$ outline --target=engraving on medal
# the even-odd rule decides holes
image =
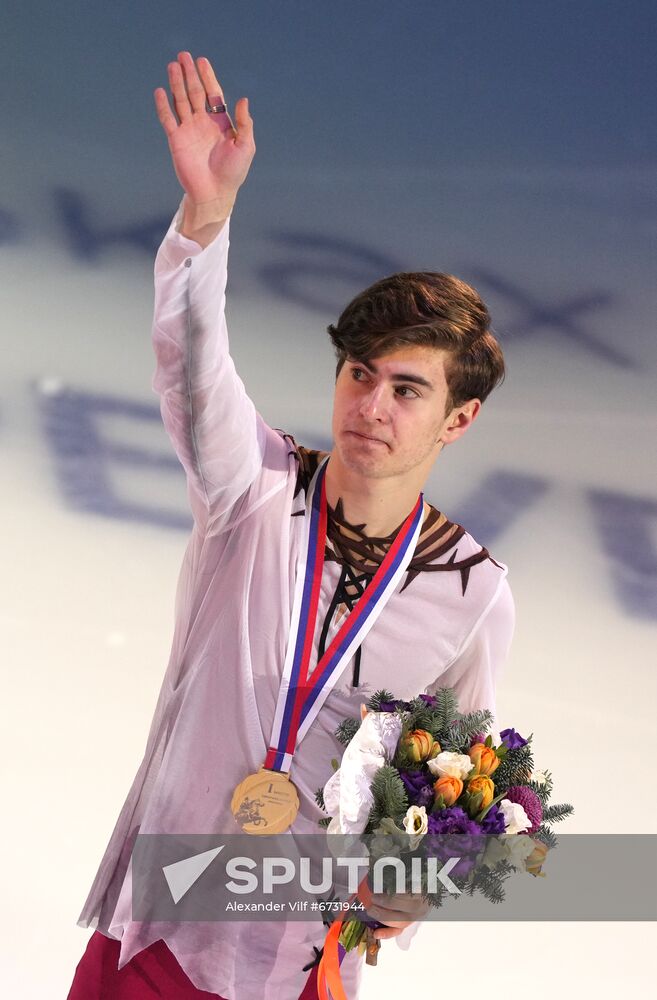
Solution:
[[[299,802],[297,791],[286,773],[269,770],[263,767],[255,774],[251,774],[238,785],[233,795],[231,803],[231,811],[244,832],[251,834],[271,834],[283,832],[288,829],[298,812]]]
[[[266,819],[260,813],[263,803],[260,799],[254,800],[245,797],[240,804],[238,809],[235,814],[235,818],[242,827],[248,824],[260,825],[266,823]]]

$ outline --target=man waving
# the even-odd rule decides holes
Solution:
[[[341,750],[334,731],[344,716],[358,716],[362,702],[377,689],[387,688],[403,699],[447,685],[457,690],[461,711],[495,707],[495,684],[513,633],[514,608],[505,567],[466,531],[423,497],[422,489],[441,450],[467,432],[505,371],[502,352],[489,327],[489,314],[475,290],[450,274],[411,271],[383,278],[357,296],[328,329],[337,359],[330,453],[311,450],[266,423],[251,401],[231,359],[224,311],[230,217],[256,151],[247,98],[236,101],[233,124],[210,62],[183,53],[169,67],[170,97],[160,88],[154,98],[184,197],[156,258],[153,344],[157,363],[152,386],[159,397],[163,422],[184,470],[194,523],[180,572],[172,649],[144,755],[78,922],[97,929],[76,972],[69,999],[214,996],[232,1000],[307,1000],[316,996],[316,957],[325,933],[321,922],[133,922],[130,856],[136,833],[235,833],[241,830],[247,788],[269,783],[273,823],[294,833],[315,833],[322,814],[314,795],[332,773],[330,761]],[[379,938],[398,936],[424,913],[412,899],[374,897]],[[362,961],[354,950],[346,956],[341,972],[350,998],[357,995]],[[370,583],[382,564],[391,570],[386,588],[374,594]],[[342,628],[350,639],[333,655],[331,641]],[[315,567],[312,586],[304,587],[309,565]]]

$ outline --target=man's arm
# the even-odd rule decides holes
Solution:
[[[236,103],[236,129],[227,112],[212,114],[206,110],[206,100],[212,105],[224,102],[221,88],[208,61],[199,59],[196,66],[189,53],[183,53],[167,68],[175,115],[163,87],[154,92],[158,116],[168,138],[173,164],[185,193],[182,205],[159,250],[155,266],[155,307],[152,338],[157,363],[151,387],[159,394],[163,422],[187,475],[190,504],[198,527],[209,531],[218,517],[227,511],[252,483],[262,463],[265,431],[230,357],[225,315],[229,221],[239,188],[246,177],[254,154],[253,127],[245,97]]]

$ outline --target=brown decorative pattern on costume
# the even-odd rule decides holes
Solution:
[[[407,569],[402,592],[420,572],[443,572],[458,571],[461,576],[462,594],[465,595],[471,568],[487,559],[498,565],[485,548],[462,560],[457,560],[457,545],[465,533],[464,528],[453,522],[429,503],[430,510],[424,521],[413,557]],[[383,560],[401,525],[385,538],[365,535],[364,524],[356,525],[349,523],[344,516],[342,499],[338,499],[335,509],[328,507],[326,560],[350,566],[356,574],[372,576]],[[298,468],[294,497],[306,491],[319,463],[329,453],[298,446],[292,435],[279,431],[290,444],[290,455],[296,456]],[[447,562],[439,563],[433,561],[453,549]],[[350,588],[347,582],[347,591],[353,597],[359,596],[357,588]],[[297,510],[293,516],[303,516],[304,510]]]

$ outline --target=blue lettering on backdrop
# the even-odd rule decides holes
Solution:
[[[583,294],[565,302],[552,304],[541,302],[518,286],[491,271],[478,269],[473,272],[473,281],[482,283],[520,310],[520,318],[514,323],[504,323],[500,336],[505,346],[515,337],[524,336],[536,331],[554,330],[591,352],[599,359],[615,366],[627,369],[636,369],[636,364],[625,354],[588,333],[578,320],[581,314],[606,307],[614,302],[614,297],[604,292]]]
[[[89,209],[83,196],[69,188],[58,188],[53,191],[53,199],[67,236],[72,255],[80,261],[92,262],[97,260],[102,250],[124,243],[153,257],[170,223],[169,219],[161,217],[148,221],[120,227],[101,230],[93,225]]]
[[[590,488],[588,493],[602,546],[609,560],[611,571],[611,580],[619,602],[624,611],[632,616],[657,621],[657,532],[657,500],[649,497],[639,497],[617,492]]]
[[[74,510],[173,530],[190,531],[192,524],[191,515],[124,500],[116,494],[109,472],[111,464],[184,475],[178,458],[140,445],[114,443],[103,438],[101,424],[102,418],[116,416],[139,422],[160,423],[159,406],[66,388],[56,392],[39,392],[38,396],[45,432],[54,460],[57,480],[67,505]],[[623,611],[633,617],[657,621],[657,549],[654,532],[657,521],[657,500],[589,488],[587,495],[592,507],[603,550],[609,558],[614,589]],[[450,514],[483,544],[489,547],[525,513],[553,484],[545,477],[499,469],[490,472]],[[328,451],[329,441],[300,431],[294,434],[296,441]]]
[[[103,438],[100,425],[101,419],[108,416],[117,416],[137,422],[159,422],[161,418],[158,405],[134,402],[107,395],[100,395],[67,388],[56,392],[38,394],[44,428],[55,464],[56,477],[66,502],[73,509],[117,519],[150,524],[171,529],[190,530],[192,522],[191,515],[123,500],[116,492],[109,474],[112,463],[142,469],[182,472],[178,459],[173,455],[155,451],[144,446],[114,443]]]

